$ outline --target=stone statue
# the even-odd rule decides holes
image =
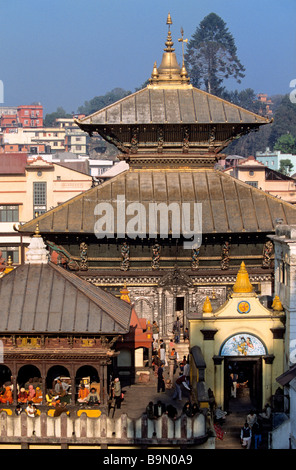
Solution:
[[[159,244],[157,243],[153,246],[152,251],[152,269],[156,270],[160,268],[160,248],[161,248]]]
[[[193,270],[197,270],[199,267],[199,253],[200,249],[198,248],[192,248],[192,254],[191,269]]]
[[[264,246],[263,251],[263,255],[262,268],[270,268],[271,266],[272,259],[271,258],[273,250],[273,245],[272,241],[267,241]]]
[[[224,270],[230,269],[229,268],[229,264],[230,258],[229,254],[230,250],[230,243],[226,241],[223,246],[222,249],[221,269]]]
[[[81,260],[79,264],[80,268],[80,270],[88,270],[88,258],[87,253],[88,247],[86,243],[84,242],[83,241],[80,245],[80,256]]]
[[[130,264],[130,253],[129,244],[128,246],[127,242],[123,242],[123,243],[121,246],[121,254],[122,258],[121,265],[121,270],[125,271],[129,270]]]

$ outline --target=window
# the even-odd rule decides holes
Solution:
[[[19,263],[19,249],[18,247],[14,247],[0,246],[0,250],[2,253],[3,258],[7,261],[9,256],[10,256],[13,263]]]
[[[258,188],[258,181],[245,181],[245,183],[250,185],[251,186]]]
[[[34,182],[33,185],[33,212],[34,216],[38,215],[42,213],[46,212],[46,182]]]
[[[17,205],[1,205],[0,208],[0,222],[15,222],[19,221],[19,206]]]

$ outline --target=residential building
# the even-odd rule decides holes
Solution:
[[[68,168],[57,163],[47,162],[40,157],[30,158],[23,152],[12,154],[0,154],[0,249],[5,259],[11,256],[14,263],[20,263],[24,256],[24,245],[29,240],[16,232],[13,227],[28,221],[52,208],[61,204],[91,187],[92,179],[90,175]]]
[[[272,152],[268,146],[264,152],[256,152],[256,160],[257,160],[262,163],[270,169],[279,170],[281,160],[286,160],[286,159],[290,160],[293,165],[294,169],[295,172],[296,168],[296,155],[292,154],[283,154],[282,152],[274,150]]]
[[[253,187],[258,188],[272,195],[290,203],[295,204],[296,202],[296,179],[269,168],[252,156],[239,161],[237,165],[233,167],[226,168],[223,172],[228,174],[244,182]]]

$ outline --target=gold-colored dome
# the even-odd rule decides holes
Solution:
[[[252,293],[253,291],[253,287],[251,283],[250,282],[248,273],[246,269],[245,264],[243,261],[238,272],[236,281],[233,287],[233,292],[238,293]]]

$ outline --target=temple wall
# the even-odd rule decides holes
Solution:
[[[175,447],[187,445],[187,447],[205,445],[208,439],[206,417],[201,413],[193,418],[189,418],[183,415],[174,422],[165,415],[156,420],[150,420],[144,415],[139,419],[131,419],[125,414],[117,419],[109,418],[104,414],[97,418],[88,416],[83,412],[80,417],[71,417],[63,414],[59,417],[54,418],[42,412],[38,417],[30,418],[24,412],[21,416],[8,415],[4,410],[0,416],[0,449],[6,442],[12,445],[21,444],[23,448],[41,445],[65,445],[69,448],[76,445],[89,445],[104,448],[111,446],[144,445],[169,445],[174,443]],[[209,438],[209,448],[214,444]]]

